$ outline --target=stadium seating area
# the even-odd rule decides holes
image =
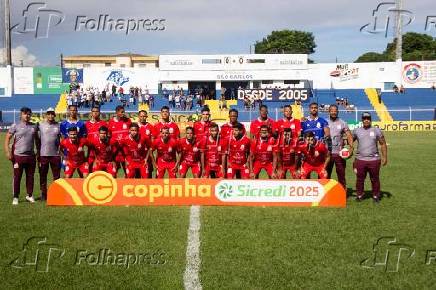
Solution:
[[[389,111],[394,120],[409,120],[411,115],[413,120],[432,120],[435,118],[436,98],[436,91],[429,89],[409,89],[403,94],[382,92],[382,101]],[[60,97],[59,95],[14,95],[13,97],[0,98],[0,110],[3,111],[2,118],[2,122],[13,122],[14,120],[14,114],[5,111],[19,110],[22,106],[27,106],[36,112],[44,111],[47,107],[56,107]],[[347,98],[350,104],[353,104],[357,108],[359,113],[365,110],[373,111],[374,120],[380,120],[363,89],[333,90],[314,90],[313,96],[312,100],[321,104],[331,104],[336,102],[336,98]],[[246,110],[242,102],[238,102],[238,106],[233,106],[240,111],[240,121],[249,121],[257,116],[257,109],[250,111]],[[269,109],[272,118],[281,117],[280,107],[284,106],[282,102],[267,102]],[[347,112],[343,107],[340,107],[342,118],[348,121],[354,121],[356,118],[356,112],[352,111]],[[114,111],[115,107],[120,103],[115,99],[111,102],[106,103],[101,107],[102,111]],[[168,105],[168,101],[160,96],[155,96],[155,111],[164,105]],[[138,106],[131,106],[125,109],[128,111],[136,111]],[[308,103],[303,103],[303,109],[307,114],[307,107]],[[327,112],[320,112],[320,116],[326,116]],[[410,114],[409,108],[413,109],[412,114]],[[19,113],[15,115],[16,120]]]

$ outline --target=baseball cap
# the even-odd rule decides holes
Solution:
[[[54,108],[50,107],[46,110],[46,113],[53,112],[54,113],[55,112]]]
[[[367,118],[371,119],[371,114],[368,112],[363,112],[361,116],[362,119],[366,119]]]

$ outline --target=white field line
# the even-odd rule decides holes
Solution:
[[[200,206],[193,205],[190,209],[190,221],[189,225],[188,234],[186,256],[186,266],[183,279],[185,289],[190,290],[201,290],[202,288],[201,282],[199,276],[200,267],[201,263],[200,252],[200,229],[201,225],[200,218]]]

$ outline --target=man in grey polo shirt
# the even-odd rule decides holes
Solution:
[[[32,112],[28,107],[21,108],[20,122],[12,125],[6,135],[4,146],[4,148],[7,158],[13,163],[13,205],[17,205],[20,192],[20,184],[23,173],[24,170],[26,174],[26,187],[27,193],[26,200],[32,203],[34,202],[33,192],[35,167],[36,167],[36,161],[34,149],[34,145],[36,145],[37,151],[39,147],[38,126],[30,121]],[[12,148],[9,147],[11,139],[13,142]]]
[[[365,111],[362,116],[363,127],[357,128],[353,131],[353,139],[357,140],[358,144],[356,156],[353,166],[357,177],[356,182],[357,201],[361,201],[364,194],[364,183],[367,173],[369,172],[372,188],[373,200],[378,203],[380,199],[380,184],[379,173],[381,165],[385,166],[387,163],[387,145],[383,134],[379,128],[373,127],[371,125],[371,114]],[[378,145],[380,143],[381,155],[379,154]]]
[[[346,164],[346,160],[339,155],[340,150],[344,147],[344,142],[343,137],[345,136],[347,141],[350,146],[350,157],[353,153],[353,138],[351,133],[348,127],[347,123],[338,117],[338,109],[337,105],[333,104],[329,106],[329,115],[328,122],[332,144],[331,158],[328,164],[326,169],[328,174],[328,177],[330,180],[334,165],[336,167],[336,171],[339,183],[346,189],[346,181],[345,174]]]
[[[60,129],[60,125],[55,119],[55,112],[53,108],[48,108],[46,112],[46,121],[39,123],[39,131],[41,143],[40,152],[40,156],[38,161],[39,165],[40,183],[41,196],[41,200],[45,201],[47,197],[47,177],[50,166],[51,168],[54,181],[55,180],[60,178],[61,162],[61,158],[59,153],[60,135],[61,137]]]

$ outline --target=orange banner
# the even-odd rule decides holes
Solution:
[[[218,205],[227,206],[231,205],[244,206],[299,206],[346,207],[346,194],[344,189],[337,181],[325,179],[321,180],[244,180],[210,179],[115,179],[108,173],[99,171],[91,174],[85,179],[59,179],[51,184],[48,193],[48,205],[59,205],[69,206],[92,205],[118,206],[125,205],[147,206],[152,205]]]

